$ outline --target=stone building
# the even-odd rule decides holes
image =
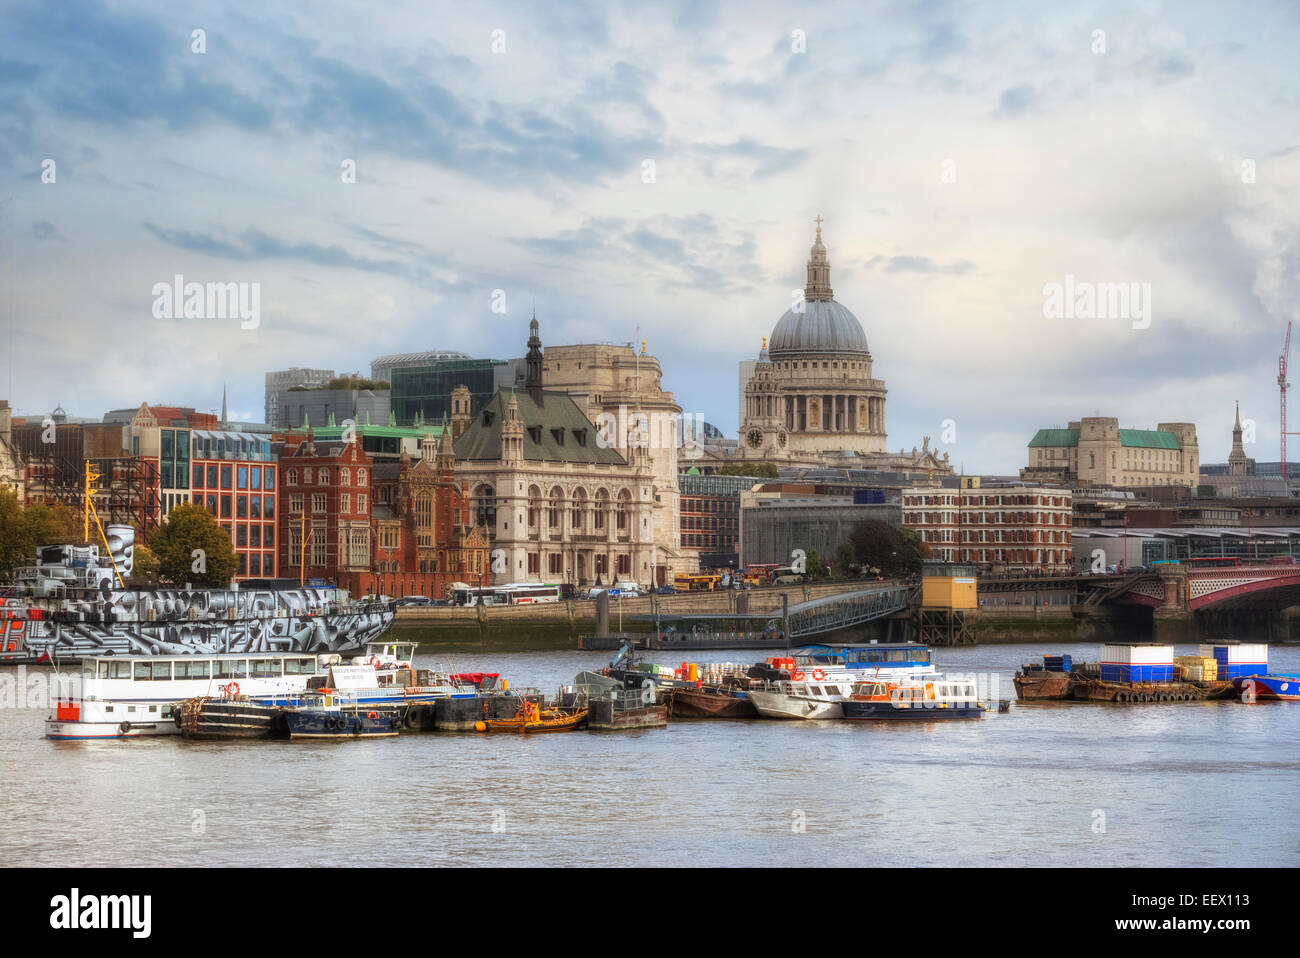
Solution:
[[[1233,440],[1228,462],[1230,476],[1244,477],[1249,474],[1252,463],[1245,453],[1243,443],[1243,432],[1240,419],[1239,404],[1236,405],[1234,426],[1232,434]]]
[[[820,217],[807,268],[807,280],[802,300],[782,315],[760,351],[757,362],[742,361],[740,369],[743,405],[738,452],[743,459],[768,461],[781,465],[827,465],[854,468],[951,473],[946,454],[941,459],[926,446],[926,456],[887,453],[885,381],[874,378],[873,361],[863,327],[851,311],[834,299]]]
[[[1123,487],[1176,485],[1192,487],[1197,484],[1200,465],[1195,425],[1190,423],[1159,423],[1155,430],[1121,429],[1116,418],[1088,417],[1068,424],[1067,428],[1040,429],[1028,443],[1029,465],[1019,473],[1026,482],[1058,482],[1074,485],[1105,485]]]
[[[633,346],[599,345],[547,346],[544,351],[542,369],[544,388],[567,392],[598,429],[598,441],[611,445],[627,460],[636,446],[646,446],[653,475],[652,508],[653,539],[657,554],[656,567],[663,567],[669,582],[674,573],[694,571],[697,567],[696,556],[682,549],[679,520],[680,508],[678,465],[682,408],[662,386],[660,360],[646,353],[643,341],[639,353]]]
[[[20,504],[24,504],[26,500],[25,463],[12,440],[12,410],[7,400],[0,400],[0,489],[10,489],[15,493]]]
[[[469,485],[474,521],[485,525],[491,554],[490,585],[511,582],[555,582],[594,586],[622,579],[645,583],[666,581],[667,573],[656,554],[654,520],[656,477],[649,449],[635,446],[624,453],[599,438],[596,426],[568,391],[543,389],[543,355],[535,317],[530,325],[524,390],[499,391],[473,415],[466,390],[453,393],[452,429],[458,476]]]

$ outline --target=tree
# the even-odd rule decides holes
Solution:
[[[135,545],[133,551],[132,573],[128,584],[134,585],[153,586],[159,583],[160,562],[152,550],[143,545]]]
[[[805,556],[805,572],[807,579],[812,580],[829,578],[832,570],[820,557],[818,550],[814,549],[807,549]]]
[[[843,575],[862,574],[876,574],[894,577],[920,574],[923,559],[929,552],[914,530],[901,530],[881,520],[865,520],[854,528],[837,550],[833,562],[836,572]]]
[[[197,587],[225,588],[236,573],[236,558],[229,534],[202,505],[184,504],[172,509],[167,518],[149,537],[148,547],[157,558],[159,580],[176,585],[189,583]]]
[[[60,503],[33,503],[24,508],[20,505],[13,489],[0,490],[0,582],[12,582],[17,568],[35,563],[37,546],[64,543],[82,543],[83,526],[70,506]]]

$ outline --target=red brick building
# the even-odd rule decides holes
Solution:
[[[305,434],[289,431],[277,446],[280,495],[278,526],[279,576],[308,580],[320,579],[359,595],[371,592],[371,515],[372,497],[371,474],[373,463],[358,441],[332,440],[317,442],[311,429]]]
[[[374,467],[375,500],[372,517],[374,534],[373,591],[394,596],[421,595],[433,598],[447,598],[446,586],[458,580],[476,585],[487,584],[488,540],[485,528],[472,525],[468,485],[456,482],[450,435],[444,425],[441,441],[436,442],[428,432],[421,445],[421,457],[414,461],[405,452],[398,463],[381,463]]]
[[[902,490],[902,527],[915,530],[930,549],[932,556],[949,562],[977,563],[986,566],[1060,573],[1072,571],[1072,492],[1068,489],[1033,487],[992,487],[955,489],[939,488],[911,488]]]

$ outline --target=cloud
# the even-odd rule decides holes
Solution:
[[[66,238],[62,235],[54,224],[48,221],[43,220],[32,223],[32,232],[34,237],[37,241],[52,240],[62,242],[66,242]]]
[[[998,104],[998,113],[1008,116],[1017,116],[1026,112],[1034,104],[1036,97],[1036,92],[1033,86],[1029,84],[1020,84],[1006,89],[1000,94]]]
[[[945,275],[963,275],[975,270],[975,264],[969,260],[961,259],[945,264],[940,264],[928,257],[909,255],[899,255],[888,258],[884,270],[889,273],[915,273]]]

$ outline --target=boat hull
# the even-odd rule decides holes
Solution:
[[[1072,697],[1072,673],[1049,671],[1038,669],[1027,669],[1017,673],[1012,680],[1018,699],[1022,701],[1051,700],[1065,700]]]
[[[285,711],[283,719],[290,740],[319,739],[339,740],[346,739],[392,737],[399,735],[401,727],[401,719],[375,711],[348,712],[306,709],[290,709]]]
[[[675,689],[665,693],[664,699],[670,716],[674,718],[720,718],[725,719],[756,718],[759,714],[749,696],[742,697],[729,693],[690,689]]]
[[[811,698],[779,692],[763,690],[751,690],[749,694],[755,709],[760,717],[779,719],[801,719],[805,720],[838,719],[843,717],[840,701],[816,701]]]
[[[585,709],[571,715],[527,721],[522,718],[489,720],[478,724],[485,726],[479,731],[493,732],[538,733],[571,731],[582,727],[587,723],[588,714]]]
[[[101,740],[166,736],[179,734],[179,730],[173,721],[169,720],[143,723],[72,721],[62,721],[51,719],[45,721],[45,739],[68,741],[75,740]],[[127,726],[125,732],[122,726]]]
[[[983,717],[985,709],[979,706],[917,707],[900,707],[888,702],[872,702],[848,700],[842,703],[843,718],[851,720],[909,721],[938,721],[947,720],[978,719]]]
[[[1257,675],[1233,679],[1233,688],[1241,697],[1243,702],[1249,703],[1263,701],[1300,701],[1300,676],[1290,675]]]

